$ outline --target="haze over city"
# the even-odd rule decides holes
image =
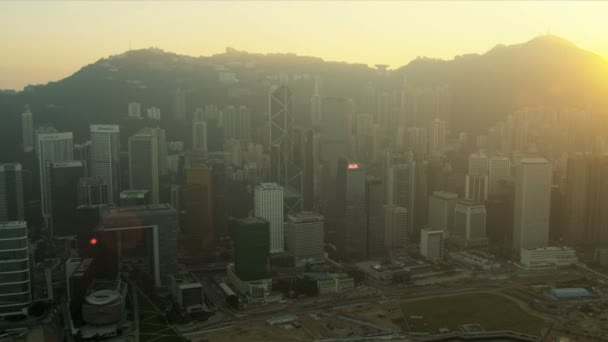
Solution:
[[[0,341],[127,341],[134,342],[213,341],[547,341],[605,341],[608,334],[608,88],[607,2],[514,2],[407,1],[277,2],[235,1],[9,2],[0,2],[0,190]]]
[[[209,2],[182,1],[177,6],[171,2],[144,1],[122,2],[75,2],[69,1],[37,2],[3,1],[0,5],[0,43],[8,53],[0,54],[0,89],[21,89],[26,85],[56,81],[103,57],[133,49],[155,47],[181,54],[195,56],[222,53],[227,46],[246,51],[262,53],[290,52],[335,61],[371,64],[387,64],[394,68],[405,65],[418,56],[447,59],[466,53],[483,53],[497,44],[511,44],[524,41],[540,34],[552,33],[567,38],[583,48],[608,58],[608,43],[604,37],[608,27],[604,15],[608,10],[608,4],[602,1],[576,2],[554,1],[533,2],[521,1],[472,1],[466,2],[440,1],[422,2],[408,1],[368,2],[362,1],[306,2],[249,1]]]

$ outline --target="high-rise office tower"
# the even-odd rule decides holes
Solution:
[[[174,91],[173,96],[173,102],[172,106],[173,114],[172,112],[174,120],[182,121],[186,119],[186,98],[187,92],[179,88]]]
[[[385,188],[381,179],[377,177],[368,176],[366,180],[366,207],[368,235],[367,238],[368,244],[367,248],[368,252],[368,257],[372,258],[386,256],[385,243],[385,213],[384,208]]]
[[[408,127],[406,133],[406,144],[408,148],[414,152],[417,158],[425,158],[428,153],[429,141],[428,130],[423,127]]]
[[[469,168],[465,180],[465,197],[479,203],[486,201],[488,196],[488,157],[484,154],[479,153],[479,154],[476,153],[469,155]]]
[[[435,260],[443,258],[444,250],[444,232],[440,230],[427,229],[421,229],[420,250],[420,254],[428,260]]]
[[[262,183],[255,186],[254,193],[254,202],[255,216],[258,217],[263,218],[269,222],[270,226],[270,253],[280,253],[284,251],[284,208],[283,204],[284,188],[275,183]]]
[[[282,85],[271,90],[269,97],[269,121],[270,125],[269,136],[269,144],[271,151],[271,179],[277,183],[284,187],[286,194],[285,203],[287,211],[291,213],[298,212],[302,210],[303,177],[302,170],[298,167],[293,154],[293,146],[292,135],[294,119],[293,114],[293,100],[291,91],[286,85]],[[271,234],[272,232],[272,221],[271,223]]]
[[[511,167],[509,158],[505,157],[497,156],[491,156],[488,161],[488,194],[496,194],[499,192],[500,182],[508,180],[510,176],[510,167]]]
[[[183,194],[183,207],[186,213],[185,215],[184,230],[192,243],[195,253],[201,253],[204,255],[209,255],[212,249],[214,240],[214,227],[213,178],[213,168],[206,166],[189,167],[185,171],[186,183]]]
[[[407,241],[408,229],[407,225],[408,221],[408,211],[406,208],[398,207],[394,205],[385,205],[385,246],[392,249],[397,248],[405,248]]]
[[[5,222],[0,222],[0,240],[2,243],[0,246],[0,255],[2,255],[2,263],[0,263],[0,271],[3,275],[0,279],[0,297],[2,300],[0,307],[0,317],[19,315],[27,315],[29,307],[32,301],[30,271],[27,223],[24,221],[7,221]]]
[[[324,217],[314,212],[302,212],[288,215],[287,220],[288,251],[295,259],[295,266],[301,266],[308,264],[321,263],[325,261],[324,250]]]
[[[368,161],[372,162],[373,150],[374,124],[372,115],[366,114],[361,114],[357,116],[356,127],[356,153],[358,158],[362,160]]]
[[[550,203],[552,179],[552,168],[550,163],[544,158],[522,158],[516,169],[515,182],[514,222],[513,231],[513,248],[516,253],[519,254],[520,249],[531,249],[547,247],[548,243],[548,232],[550,209]]]
[[[429,133],[429,154],[432,156],[439,156],[444,154],[446,145],[447,129],[447,123],[440,119],[436,118],[431,121]]]
[[[22,122],[22,139],[23,149],[25,152],[29,152],[33,151],[34,147],[34,136],[33,119],[33,115],[28,106],[21,116]]]
[[[228,106],[222,110],[222,118],[224,129],[224,139],[233,139],[241,141],[243,143],[251,142],[251,112],[247,106],[241,106],[237,108],[233,106]]]
[[[428,223],[428,227],[434,230],[441,230],[451,234],[453,230],[454,208],[456,201],[457,203],[458,198],[457,194],[443,191],[435,191],[429,198]]]
[[[128,117],[131,118],[137,118],[137,119],[141,118],[141,104],[137,102],[130,102],[128,105]]]
[[[92,147],[90,172],[92,177],[100,177],[105,181],[107,185],[109,203],[119,204],[120,182],[120,146],[119,125],[91,125],[90,130]]]
[[[107,188],[108,186],[102,178],[98,177],[89,177],[85,178],[81,178],[78,183],[78,205],[101,205],[108,204],[108,192]]]
[[[310,99],[311,109],[311,122],[314,132],[318,132],[320,128],[322,115],[321,106],[320,84],[321,82],[319,76],[315,76],[314,92]]]
[[[345,159],[339,159],[336,181],[336,207],[335,211],[337,230],[337,242],[338,252],[342,259],[349,260],[366,258],[367,254],[367,227],[366,200],[366,173],[364,165],[356,162],[350,162]]]
[[[49,219],[51,197],[50,176],[50,167],[52,162],[73,161],[73,136],[71,132],[63,133],[43,133],[38,135],[37,145],[40,181],[42,214],[45,219]]]
[[[129,179],[130,189],[135,190],[150,190],[151,200],[153,204],[159,204],[159,182],[158,157],[158,144],[155,136],[147,134],[137,134],[129,137]]]
[[[409,214],[408,217],[408,229],[410,229],[411,236],[415,228],[414,224],[415,224],[414,214],[415,210],[416,180],[416,164],[411,153],[406,155],[405,159],[399,160],[393,160],[388,168],[387,185],[387,204],[396,206],[408,209]]]
[[[569,245],[578,246],[584,243],[585,239],[585,234],[588,230],[587,214],[591,204],[588,202],[590,190],[591,157],[582,154],[578,154],[568,158],[565,186],[565,210],[563,230],[563,235],[565,242]]]
[[[57,237],[61,237],[73,235],[77,235],[78,231],[78,227],[74,219],[78,205],[79,193],[79,181],[84,175],[84,163],[81,161],[71,161],[69,162],[55,162],[50,165],[50,171],[51,175],[50,180],[51,195],[50,216],[50,231],[52,236]]]
[[[75,160],[82,161],[85,169],[85,176],[88,176],[90,174],[91,156],[92,145],[90,141],[87,141],[81,144],[74,144],[74,152],[73,159]]]
[[[486,230],[486,210],[484,205],[467,199],[461,199],[455,204],[454,211],[454,225],[453,232],[449,237],[462,246],[467,247],[482,246],[487,243]]]
[[[350,103],[348,98],[323,98],[321,107],[322,111],[320,140],[320,159],[323,164],[324,170],[326,167],[331,178],[335,178],[336,166],[340,158],[348,158],[351,156],[350,151],[351,122],[350,117]]]
[[[24,201],[23,178],[21,163],[11,163],[9,164],[0,164],[0,222],[5,221],[24,221]]]
[[[206,155],[208,151],[207,142],[207,123],[204,121],[196,121],[198,122],[193,122],[192,127],[192,151],[196,153],[200,153],[201,154]]]
[[[158,164],[158,171],[160,176],[166,175],[168,171],[167,168],[168,148],[166,138],[166,130],[158,127],[151,128],[147,127],[141,130],[140,133],[147,134],[154,136],[156,140],[157,144],[158,158],[157,156]]]
[[[253,217],[236,220],[233,222],[234,230],[234,248],[235,270],[238,277],[243,281],[252,281],[267,278],[268,274],[268,259],[270,251],[270,233],[269,222],[263,218]]]

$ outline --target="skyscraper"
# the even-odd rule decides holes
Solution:
[[[336,181],[336,211],[335,209],[337,232],[337,246],[340,257],[345,260],[362,259],[367,257],[367,224],[366,203],[366,173],[364,165],[356,162],[350,162],[343,158],[339,160]]]
[[[21,163],[12,163],[10,164],[0,164],[0,222],[5,221],[24,221],[24,200],[23,179]]]
[[[283,204],[284,188],[275,183],[262,183],[255,186],[254,195],[254,202],[255,216],[258,217],[263,218],[269,222],[270,232],[270,253],[280,253],[284,251],[284,209]]]
[[[531,249],[547,247],[548,243],[548,235],[552,178],[552,167],[546,159],[542,158],[522,158],[516,170],[515,182],[514,222],[513,233],[513,248],[516,253],[519,254],[520,249]]]
[[[415,227],[415,223],[414,214],[415,210],[416,180],[416,164],[411,153],[407,153],[404,159],[393,160],[391,156],[389,162],[387,181],[387,204],[408,209],[408,224],[409,234],[413,235]]]
[[[385,246],[392,249],[397,248],[405,248],[407,242],[408,228],[407,224],[408,222],[408,209],[392,205],[385,205]]]
[[[436,156],[443,155],[445,152],[447,132],[447,123],[440,119],[436,118],[431,121],[429,133],[429,154],[432,156]]]
[[[33,119],[33,115],[28,106],[21,116],[22,122],[22,139],[23,149],[25,152],[29,152],[33,151],[34,147],[34,138]]]
[[[50,178],[51,176],[50,171],[52,162],[73,161],[73,136],[71,132],[65,133],[46,133],[38,134],[38,139],[37,143],[38,149],[38,157],[40,181],[42,214],[45,219],[49,218],[50,211],[51,195]]]
[[[207,142],[207,123],[204,121],[197,121],[192,123],[192,151],[199,154],[206,155],[208,151]]]
[[[21,315],[27,315],[32,300],[31,289],[29,254],[27,224],[25,221],[8,221],[6,222],[0,222],[0,255],[2,255],[2,263],[0,263],[0,272],[2,275],[0,282],[2,305],[0,305],[0,316]]]
[[[268,260],[270,248],[270,233],[269,222],[262,218],[245,218],[234,221],[234,248],[235,270],[238,277],[244,281],[251,281],[266,278],[268,274]]]
[[[435,260],[443,258],[444,250],[444,235],[443,231],[439,230],[427,229],[421,229],[420,254],[428,260]]]
[[[89,177],[85,178],[81,178],[79,181],[78,189],[78,205],[97,205],[108,204],[108,192],[107,188],[108,186],[102,178],[98,177]]]
[[[324,170],[326,167],[329,172],[330,177],[335,178],[336,166],[340,158],[348,158],[351,156],[349,143],[351,130],[350,123],[350,102],[348,98],[339,98],[327,97],[322,99],[321,109],[322,109],[320,140],[320,159],[323,164]]]
[[[51,174],[50,180],[51,190],[50,231],[52,236],[56,237],[60,237],[78,234],[78,227],[74,219],[78,205],[79,181],[84,175],[84,163],[81,161],[71,161],[69,162],[55,162],[51,164],[50,172]]]
[[[367,224],[368,234],[367,238],[368,244],[368,258],[381,257],[386,255],[385,244],[385,212],[384,208],[385,188],[381,179],[376,177],[368,176],[366,182],[366,204]]]
[[[315,79],[314,88],[314,92],[310,99],[311,109],[311,122],[314,132],[318,132],[320,128],[322,115],[321,108],[320,82],[320,78],[318,75]]]
[[[156,137],[148,134],[137,134],[129,137],[129,179],[130,189],[135,190],[150,190],[151,200],[153,204],[159,204],[159,182],[158,157],[158,146]]]
[[[320,263],[325,261],[324,252],[324,217],[316,213],[310,212],[299,213],[288,215],[287,220],[288,251],[295,259],[295,266],[301,266],[308,264]]]
[[[214,240],[214,230],[213,183],[213,169],[208,166],[196,166],[185,169],[186,183],[183,195],[183,207],[185,211],[184,230],[188,239],[193,245],[191,246],[196,254],[200,253],[204,256],[210,255]]]
[[[479,203],[486,201],[488,197],[488,165],[489,167],[488,157],[484,154],[478,153],[480,154],[473,154],[469,155],[469,169],[465,179],[465,197]]]
[[[286,208],[288,212],[293,213],[298,212],[302,210],[303,177],[301,168],[298,167],[293,154],[293,145],[292,136],[294,118],[293,115],[293,100],[291,91],[286,85],[282,85],[271,90],[269,97],[269,119],[270,127],[269,144],[271,151],[271,179],[284,187],[286,194]],[[271,224],[271,234],[272,232],[272,222]]]
[[[107,183],[108,197],[110,203],[119,204],[120,182],[120,148],[119,125],[91,125],[90,128],[92,146],[91,165],[90,171],[92,177],[100,177]]]
[[[462,199],[455,203],[454,212],[454,224],[453,233],[449,237],[465,248],[466,247],[481,246],[487,244],[486,229],[486,210],[484,205],[467,199]]]
[[[222,110],[224,130],[224,135],[225,139],[234,139],[246,143],[251,141],[251,112],[247,106],[240,106],[238,109],[233,106],[228,106]]]
[[[453,229],[454,209],[455,203],[457,202],[458,198],[457,194],[443,191],[435,191],[429,198],[428,223],[428,227],[434,230],[442,230],[445,232],[452,233]]]
[[[128,105],[128,117],[140,119],[141,117],[141,104],[137,102],[130,102]]]
[[[186,98],[187,92],[179,88],[174,91],[173,96],[172,111],[173,109],[173,117],[175,120],[182,121],[186,119]]]
[[[497,156],[491,156],[488,161],[488,194],[497,194],[499,191],[499,182],[509,179],[510,175],[510,162],[509,158],[505,157]]]
[[[167,166],[168,150],[166,138],[166,130],[158,127],[150,128],[152,127],[146,127],[141,130],[140,133],[152,135],[156,139],[158,155],[157,159],[158,161],[158,170],[159,176],[166,175],[167,173]]]

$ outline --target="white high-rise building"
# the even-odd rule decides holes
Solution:
[[[282,187],[275,183],[262,183],[255,186],[254,197],[255,216],[266,219],[270,225],[270,253],[280,253],[284,251],[284,231],[283,227],[284,223],[283,192],[283,187]]]
[[[408,223],[408,209],[392,205],[385,205],[385,246],[388,248],[405,248],[407,243]]]
[[[22,120],[22,139],[23,149],[25,152],[29,152],[33,151],[34,147],[34,138],[33,119],[33,115],[28,106],[25,112],[23,112],[21,116]]]
[[[32,300],[30,272],[29,265],[29,254],[27,224],[25,221],[6,221],[0,223],[0,255],[2,255],[2,261],[0,264],[0,286],[1,290],[0,295],[1,300],[0,305],[0,317],[16,315],[27,315]]]
[[[37,147],[39,168],[41,196],[41,206],[43,217],[47,220],[50,210],[51,191],[50,182],[50,171],[52,163],[56,162],[73,161],[73,136],[72,132],[65,132],[63,133],[46,133],[38,134],[37,139]]]
[[[421,229],[420,254],[428,260],[435,260],[443,258],[444,250],[444,237],[443,239],[444,232],[440,230],[426,229]]]
[[[208,139],[207,132],[207,125],[206,121],[199,121],[193,122],[192,131],[193,136],[192,137],[192,151],[206,155],[208,151],[207,140]]]
[[[469,155],[469,167],[465,182],[465,197],[477,202],[482,202],[487,200],[488,192],[488,159],[487,155],[480,153],[476,153]]]
[[[468,166],[469,166],[468,173],[470,175],[488,175],[488,170],[489,160],[487,155],[480,153],[474,153],[469,155]]]
[[[498,192],[500,182],[509,179],[510,175],[510,167],[511,167],[509,158],[505,157],[497,156],[493,156],[489,158],[488,165],[488,194],[494,194]]]
[[[141,104],[137,102],[130,102],[128,105],[128,116],[131,118],[141,118]]]
[[[429,135],[429,154],[432,156],[444,155],[446,149],[447,127],[446,121],[436,118],[431,121]]]
[[[159,203],[159,181],[158,152],[158,146],[156,136],[148,134],[137,134],[129,137],[129,179],[130,189],[135,190],[150,190],[151,201],[154,205]]]
[[[151,107],[147,109],[147,115],[148,119],[153,120],[159,121],[161,118],[161,112],[159,108],[155,107]]]
[[[516,170],[515,187],[513,247],[518,254],[521,249],[533,249],[547,247],[548,243],[548,235],[552,178],[552,168],[550,163],[544,158],[522,158]]]
[[[455,204],[454,211],[454,224],[453,233],[451,236],[456,242],[462,246],[467,247],[481,246],[487,244],[486,231],[486,209],[484,205],[466,199],[462,199]]]
[[[90,172],[92,177],[99,177],[103,179],[107,185],[109,203],[119,204],[120,182],[120,148],[119,125],[91,125],[90,128],[92,149],[91,154],[91,165]]]

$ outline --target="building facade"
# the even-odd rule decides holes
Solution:
[[[284,191],[283,187],[275,183],[262,183],[255,186],[254,193],[254,204],[255,216],[258,217],[263,218],[269,222],[270,228],[270,253],[280,253],[284,251],[284,210],[283,201]]]

